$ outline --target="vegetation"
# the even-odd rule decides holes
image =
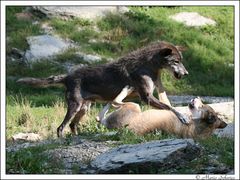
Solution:
[[[34,132],[40,134],[45,139],[51,138],[56,138],[56,129],[61,122],[66,112],[66,108],[63,101],[59,100],[53,105],[51,106],[31,107],[32,103],[25,99],[21,98],[10,97],[8,100],[14,105],[7,105],[7,139],[10,139],[10,136],[18,132]],[[153,166],[149,172],[150,173],[173,174],[189,174],[204,173],[209,165],[216,167],[222,164],[228,168],[233,170],[234,162],[234,140],[227,138],[220,138],[213,136],[203,140],[198,140],[198,143],[204,147],[202,154],[199,158],[195,159],[188,164],[187,167],[181,167],[165,170],[160,170]],[[27,148],[20,151],[7,153],[7,172],[10,173],[38,174],[51,173],[59,173],[63,166],[61,160],[58,159],[59,163],[50,163],[58,160],[49,160],[49,157],[43,153],[44,151],[64,146],[68,146],[67,142],[71,142],[71,137],[68,126],[65,130],[66,142],[64,145],[60,144],[50,144]],[[94,120],[96,116],[102,107],[100,104],[94,104],[92,109],[79,126],[79,138],[97,141],[115,141],[120,142],[117,144],[133,144],[147,142],[153,140],[158,140],[172,138],[177,138],[174,136],[160,131],[156,131],[142,136],[137,135],[125,128],[118,130],[111,130],[107,129]],[[139,173],[137,166],[135,169],[131,169],[128,173]],[[146,105],[143,109],[147,109]],[[213,156],[215,161],[213,163]]]
[[[234,43],[233,18],[233,7],[220,6],[198,7],[185,6],[171,8],[163,7],[131,7],[132,12],[125,13],[124,15],[110,14],[96,22],[75,18],[69,20],[40,18],[33,14],[32,19],[18,19],[15,14],[25,11],[26,7],[7,7],[7,56],[11,56],[12,48],[16,48],[24,51],[29,48],[25,37],[43,34],[41,24],[47,24],[53,28],[53,33],[65,38],[73,40],[76,44],[81,45],[81,49],[77,47],[68,50],[50,60],[44,60],[30,64],[31,68],[24,61],[14,61],[9,57],[6,62],[7,80],[6,85],[7,101],[6,110],[7,114],[6,129],[6,136],[9,140],[12,135],[21,132],[35,132],[46,138],[56,138],[56,129],[62,121],[66,111],[64,99],[64,89],[60,87],[42,88],[37,89],[23,85],[16,84],[16,79],[26,76],[37,77],[44,77],[67,72],[60,64],[68,62],[75,64],[84,63],[90,65],[77,57],[75,53],[80,50],[89,53],[102,55],[103,59],[100,63],[105,63],[111,59],[115,59],[136,49],[158,40],[163,40],[188,47],[187,51],[183,53],[185,65],[190,75],[177,82],[168,72],[163,75],[163,82],[168,94],[188,94],[201,96],[205,95],[214,96],[234,96],[234,70],[230,65],[234,63],[233,57]],[[79,127],[79,137],[97,140],[113,140],[118,141],[122,144],[131,144],[174,137],[172,135],[155,132],[140,137],[125,129],[121,130],[110,136],[105,134],[111,131],[100,125],[95,121],[95,117],[103,105],[95,102],[91,111],[87,115],[84,122]],[[56,164],[51,164],[47,158],[42,152],[47,149],[54,148],[59,145],[48,145],[34,148],[28,148],[15,153],[7,153],[7,173],[57,173]],[[195,173],[199,168],[207,166],[211,159],[209,155],[218,155],[218,161],[233,169],[233,140],[225,139],[218,140],[214,135],[212,138],[198,142],[205,148],[203,157],[192,161],[188,168],[182,169],[176,169],[176,172],[164,172],[168,173]],[[199,28],[187,27],[168,18],[169,16],[181,11],[195,11],[216,21],[217,26],[206,26]],[[152,173],[160,173],[153,169]],[[69,136],[67,127],[65,133]],[[143,105],[143,109],[149,108]]]

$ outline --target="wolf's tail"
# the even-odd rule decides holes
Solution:
[[[18,80],[17,79],[17,83],[25,84],[35,87],[42,87],[55,86],[60,84],[64,84],[65,79],[67,76],[66,74],[62,74],[60,75],[52,76],[45,78],[29,78],[31,77],[22,78]]]

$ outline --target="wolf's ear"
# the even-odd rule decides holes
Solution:
[[[172,49],[168,48],[163,48],[165,49],[160,50],[160,55],[165,57],[166,56],[173,54],[172,53]]]
[[[176,46],[177,49],[182,52],[186,51],[188,48],[183,46]]]

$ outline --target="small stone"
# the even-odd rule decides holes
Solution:
[[[12,48],[10,54],[12,58],[20,59],[23,58],[24,54],[24,52],[16,48]]]
[[[90,43],[96,43],[99,42],[95,39],[91,39],[87,42]]]
[[[31,13],[27,12],[22,12],[20,13],[16,13],[16,17],[18,20],[31,21],[33,17],[33,15]]]
[[[44,32],[44,33],[48,34],[52,34],[53,32],[53,27],[52,27],[47,23],[43,23],[41,26],[41,27]]]
[[[81,52],[77,52],[76,55],[83,60],[89,63],[91,63],[99,61],[102,59],[100,56],[90,54],[86,54]]]
[[[12,136],[12,138],[13,141],[29,141],[33,142],[40,141],[42,139],[40,135],[33,133],[19,133]]]
[[[184,23],[187,26],[192,26],[196,27],[208,25],[216,25],[216,22],[214,20],[207,18],[203,16],[202,16],[196,12],[180,12],[182,13],[178,13],[172,16],[170,16],[170,18],[176,20],[178,22]]]
[[[39,21],[33,21],[32,24],[34,25],[38,25],[39,23]]]

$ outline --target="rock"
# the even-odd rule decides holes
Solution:
[[[47,23],[42,23],[41,26],[42,31],[43,30],[45,34],[53,34],[53,27],[52,27]]]
[[[112,143],[113,142],[98,142],[85,140],[81,140],[81,142],[74,145],[59,148],[51,150],[46,151],[46,152],[50,159],[60,159],[64,166],[63,170],[64,169],[63,173],[68,174],[72,174],[74,169],[75,169],[75,173],[79,173],[79,169],[85,169],[94,158],[102,153],[107,151]],[[78,169],[74,168],[76,167],[80,167]]]
[[[17,19],[19,20],[30,21],[32,20],[33,16],[31,13],[27,12],[20,12],[22,13],[17,13],[15,14]]]
[[[64,69],[69,73],[76,70],[77,69],[87,66],[86,64],[77,64],[76,66],[76,64],[65,62],[67,63],[64,63],[62,64]]]
[[[77,52],[76,55],[77,57],[89,63],[91,63],[99,61],[102,59],[100,56],[90,54],[86,54],[81,52]]]
[[[22,59],[24,56],[24,51],[22,51],[16,48],[12,48],[10,54],[12,58],[17,59]]]
[[[196,12],[180,12],[182,13],[178,13],[172,16],[170,16],[170,18],[177,21],[178,22],[184,23],[187,26],[194,26],[196,27],[208,25],[216,25],[216,22],[214,20],[207,18],[203,16],[202,16]]]
[[[37,21],[33,21],[32,24],[33,25],[39,25],[40,23],[40,22],[36,20]]]
[[[233,122],[234,120],[234,102],[225,102],[221,103],[217,103],[209,104],[215,111],[219,113],[219,116],[228,122]]]
[[[31,133],[19,133],[12,136],[12,138],[13,141],[29,141],[33,142],[40,141],[42,139],[40,135],[39,134]]]
[[[40,36],[35,36],[27,37],[27,41],[30,47],[30,50],[27,50],[25,54],[25,58],[26,58],[28,62],[30,62],[45,58],[50,58],[50,57],[61,53],[72,46],[72,44],[61,39],[50,35],[38,35]]]
[[[129,9],[125,7],[119,6],[35,6],[32,8],[36,11],[39,11],[44,14],[48,17],[56,17],[64,19],[75,17],[82,18],[91,19],[91,20],[96,18],[104,16],[105,14],[110,12],[115,13],[123,13],[129,11]]]
[[[150,169],[155,168],[159,171],[170,168],[179,167],[194,159],[200,155],[200,147],[195,144],[193,140],[189,139],[170,139],[166,140],[158,141],[153,141],[141,144],[131,145],[125,145],[114,148],[98,156],[95,160],[91,162],[90,166],[91,172],[95,171],[95,173],[129,173],[129,170],[138,168],[138,172],[141,174],[144,173],[148,173]]]
[[[233,123],[229,123],[224,129],[218,129],[213,133],[219,137],[221,137],[234,138],[234,125]]]
[[[230,68],[234,68],[235,67],[233,63],[229,63],[226,65]]]

